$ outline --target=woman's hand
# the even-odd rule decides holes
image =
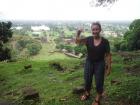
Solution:
[[[77,36],[80,36],[81,33],[85,31],[84,30],[83,28],[79,28],[77,31]]]
[[[85,45],[86,43],[86,38],[80,38],[81,33],[85,31],[84,30],[83,28],[79,28],[77,31],[76,36],[76,41],[75,39],[76,44],[78,44]]]

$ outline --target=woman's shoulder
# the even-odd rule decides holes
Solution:
[[[108,39],[107,39],[103,37],[102,38],[103,42],[108,43],[109,43]]]
[[[94,36],[87,36],[86,39],[86,45],[87,45],[92,41],[93,37]]]

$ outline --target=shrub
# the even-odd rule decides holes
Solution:
[[[126,51],[127,49],[127,44],[125,43],[121,43],[120,46],[120,50],[122,51]]]
[[[81,54],[85,55],[87,51],[85,46],[79,45],[77,46],[76,47],[75,45],[74,50],[76,54],[83,53]]]
[[[41,45],[42,44],[36,43],[30,43],[32,44],[27,44],[27,46],[26,46],[28,50],[30,55],[34,55],[38,54],[41,48],[42,48]]]

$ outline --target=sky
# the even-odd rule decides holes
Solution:
[[[140,18],[140,0],[120,0],[110,7],[104,7],[106,8],[98,7],[99,8],[93,7],[89,3],[93,0],[0,0],[0,20],[6,19],[7,20],[100,20],[111,20],[109,21],[116,20],[132,20]]]

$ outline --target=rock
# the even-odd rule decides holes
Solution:
[[[64,71],[64,69],[60,64],[59,62],[53,62],[49,64],[49,65],[59,71]]]
[[[84,92],[85,90],[84,86],[80,86],[73,89],[73,94],[80,94]]]
[[[22,91],[23,96],[24,100],[38,100],[39,98],[39,92],[36,91],[36,90],[31,87],[25,87]]]
[[[82,56],[80,55],[81,56],[74,55],[76,54],[68,53],[64,52],[64,54],[70,57],[79,58]]]
[[[24,68],[25,69],[33,68],[32,67],[31,63],[30,65],[25,65]]]
[[[111,80],[111,86],[113,84],[118,85],[122,83],[118,80]]]

